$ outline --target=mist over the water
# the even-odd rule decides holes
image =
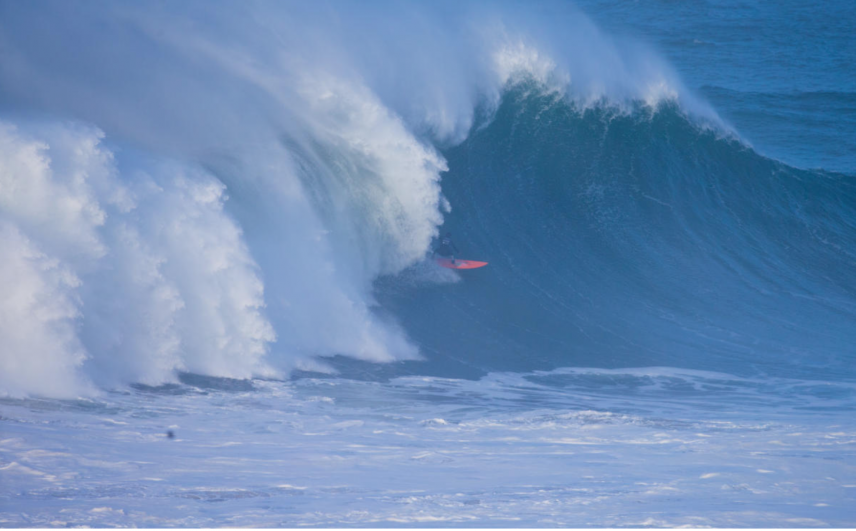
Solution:
[[[798,375],[836,374],[851,379],[853,299],[853,184],[841,176],[795,170],[754,154],[704,101],[687,90],[670,66],[642,43],[606,35],[577,9],[563,4],[377,4],[244,2],[141,4],[129,2],[5,2],[0,5],[0,262],[0,391],[13,395],[75,396],[134,381],[152,385],[175,381],[180,372],[235,378],[285,377],[293,370],[330,371],[325,356],[395,364],[394,371],[474,376],[495,370],[593,366],[607,367],[661,365],[752,373],[781,372],[780,359]],[[491,267],[464,280],[421,263],[444,222],[470,257],[491,261]]]

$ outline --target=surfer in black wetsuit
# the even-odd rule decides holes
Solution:
[[[459,253],[458,249],[452,241],[451,238],[451,232],[447,232],[444,237],[441,238],[440,244],[435,251],[435,254],[439,254],[441,256],[450,258],[453,264],[455,263],[455,254]]]

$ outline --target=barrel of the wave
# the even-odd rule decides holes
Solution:
[[[487,262],[470,260],[455,259],[447,257],[436,257],[435,261],[442,267],[461,270],[481,268],[489,264]]]

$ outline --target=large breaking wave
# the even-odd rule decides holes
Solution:
[[[164,384],[183,372],[238,378],[287,375],[293,369],[330,370],[318,357],[342,356],[374,363],[422,359],[390,370],[472,375],[487,371],[579,365],[712,367],[744,371],[790,365],[799,370],[837,372],[852,360],[854,187],[842,176],[799,171],[765,159],[728,136],[713,110],[687,92],[671,69],[646,48],[605,37],[581,13],[560,4],[534,10],[474,4],[461,12],[450,6],[233,3],[152,7],[123,3],[50,3],[2,4],[0,96],[6,116],[0,125],[0,313],[0,389],[7,394],[71,396],[122,383]],[[485,274],[451,284],[421,263],[440,225],[446,223],[468,254],[492,262]]]
[[[450,167],[442,188],[453,205],[469,205],[452,212],[445,223],[469,255],[490,261],[491,267],[444,289],[413,289],[397,278],[380,283],[385,302],[425,348],[447,359],[447,365],[474,374],[499,370],[521,371],[565,367],[609,367],[668,366],[742,374],[824,379],[852,379],[856,314],[856,183],[847,175],[796,169],[761,156],[732,135],[699,124],[671,102],[624,112],[608,106],[585,109],[522,83],[508,92],[491,123],[445,153]]]

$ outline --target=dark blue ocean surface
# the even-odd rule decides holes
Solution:
[[[605,30],[619,32],[656,47],[679,71],[685,82],[705,96],[728,121],[762,154],[802,168],[819,168],[856,174],[856,66],[856,4],[836,0],[820,4],[806,1],[761,2],[735,1],[687,1],[622,2],[582,0],[577,4]]]

